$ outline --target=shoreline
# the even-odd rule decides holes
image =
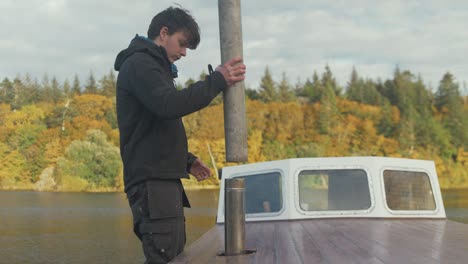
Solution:
[[[0,188],[0,191],[5,192],[40,192],[63,193],[124,193],[124,189],[95,189],[82,191],[72,190],[40,190],[28,188]],[[209,190],[216,190],[221,187],[218,185],[195,185],[191,186],[183,186],[186,191]],[[441,192],[453,191],[457,191],[468,190],[468,186],[460,186],[462,187],[440,188]]]
[[[122,189],[102,189],[80,190],[82,191],[74,190],[40,190],[28,188],[0,188],[0,191],[5,192],[39,192],[62,193],[124,193],[123,187]],[[196,186],[183,186],[186,191],[209,190],[215,190],[221,188],[217,185],[204,185],[200,186],[194,185]]]

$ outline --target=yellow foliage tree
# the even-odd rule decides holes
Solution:
[[[24,173],[24,166],[26,161],[19,151],[10,149],[6,144],[0,142],[0,188],[5,189],[20,189],[24,188],[27,189],[31,185],[27,182],[25,182],[23,177]]]
[[[5,120],[8,114],[9,115],[11,111],[11,107],[9,104],[0,103],[0,127],[4,127],[5,125]],[[0,142],[4,142],[6,140],[7,136],[7,130],[5,129],[0,129]]]

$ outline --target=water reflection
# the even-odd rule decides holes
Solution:
[[[10,264],[15,263],[142,263],[144,259],[139,242],[132,232],[131,213],[124,194],[120,193],[102,194],[67,193],[13,192],[0,192],[0,263]],[[186,211],[188,228],[187,239],[188,244],[194,241],[215,224],[215,220],[217,201],[217,191],[188,192],[194,208]]]
[[[138,253],[137,242],[130,232],[121,226],[131,225],[127,208],[122,206],[123,194],[93,194],[18,192],[1,192],[0,197],[0,213],[2,221],[0,228],[0,245],[3,249],[1,255],[0,263],[110,263],[110,255],[117,263],[134,262],[135,258],[142,259]]]
[[[447,217],[451,220],[468,224],[468,189],[452,189],[448,190],[442,190],[442,194],[446,213]]]
[[[142,263],[144,259],[139,242],[132,232],[131,214],[124,194],[120,193],[95,194],[75,193],[6,192],[0,192],[0,264],[24,263]],[[218,202],[218,190],[187,191],[193,208],[186,210],[187,228],[187,241],[188,245],[197,239],[215,225],[216,209]],[[468,190],[452,192],[443,191],[448,218],[468,223]],[[458,208],[449,208],[455,206],[465,206]]]

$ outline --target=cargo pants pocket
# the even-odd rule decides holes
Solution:
[[[146,258],[146,263],[166,263],[173,259],[177,254],[173,244],[173,229],[171,223],[164,223],[153,222],[149,223],[141,223],[139,227],[139,232],[141,233],[142,237],[143,250]]]
[[[139,231],[139,224],[143,222],[144,219],[148,218],[149,213],[148,211],[147,190],[145,184],[140,184],[133,187],[127,192],[127,196],[132,213],[133,219],[133,230],[134,232],[140,240],[142,239],[141,235]]]
[[[179,179],[175,180],[157,180],[149,181],[146,183],[148,199],[148,205],[149,215],[150,219],[159,219],[177,217],[184,217],[183,204],[183,187]]]

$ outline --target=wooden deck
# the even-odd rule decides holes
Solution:
[[[257,249],[256,254],[227,257],[221,257],[216,254],[224,250],[224,225],[217,225],[189,247],[171,263],[275,263],[293,264],[298,263],[422,263],[468,263],[468,225],[446,220],[408,219],[310,219],[308,220],[255,222],[246,223],[246,249]]]

